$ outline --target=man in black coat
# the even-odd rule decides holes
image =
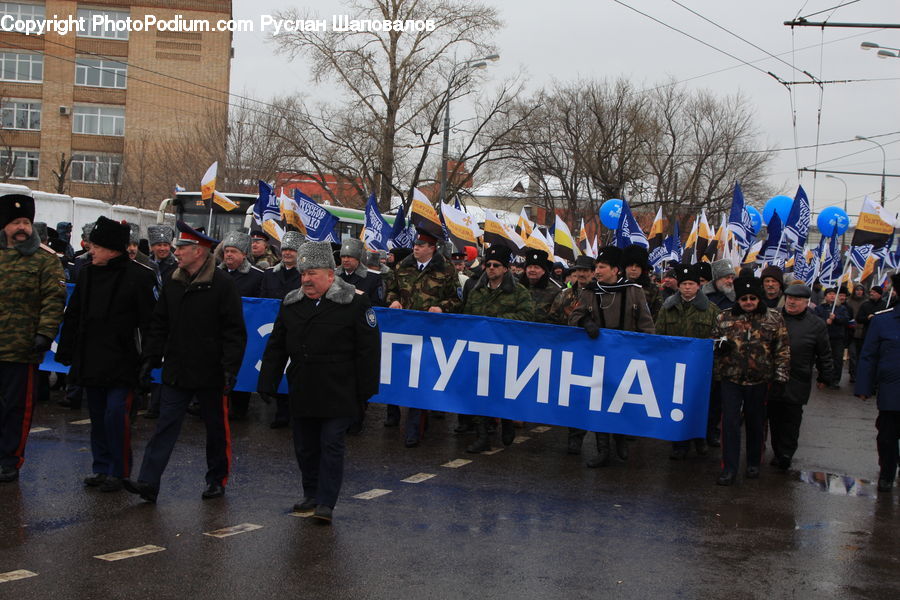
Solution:
[[[91,420],[91,447],[93,459],[93,474],[83,481],[88,486],[98,486],[101,492],[114,492],[122,489],[122,480],[129,477],[132,460],[130,441],[130,413],[141,365],[138,333],[146,333],[155,303],[156,276],[150,269],[130,259],[126,252],[129,238],[129,227],[101,216],[90,234],[92,263],[83,269],[67,306],[56,357],[61,364],[70,365],[69,380],[85,389]]]
[[[832,354],[832,379],[829,383],[829,389],[838,390],[843,370],[843,358],[845,346],[846,327],[850,320],[850,316],[847,307],[836,303],[837,290],[833,287],[825,290],[824,301],[815,308],[815,314],[824,321],[827,327],[829,342]]]
[[[797,447],[804,405],[808,402],[813,376],[813,364],[817,367],[818,375],[817,387],[822,390],[832,379],[832,358],[826,324],[808,308],[812,291],[804,284],[797,283],[789,286],[783,293],[785,300],[782,312],[788,331],[790,351],[790,366],[789,379],[779,395],[777,386],[770,389],[767,404],[767,409],[774,456],[770,464],[784,470],[788,470]]]
[[[380,335],[375,315],[366,297],[335,275],[330,245],[325,242],[307,242],[299,251],[298,264],[302,272],[301,289],[288,293],[282,304],[264,353],[258,383],[258,392],[268,395],[276,393],[289,357],[288,379],[295,454],[301,471],[304,499],[293,507],[296,512],[315,511],[313,516],[324,523],[330,523],[342,482],[345,432],[371,396],[378,393],[380,365]]]
[[[383,281],[380,274],[371,272],[367,269],[364,263],[366,250],[362,241],[355,238],[347,238],[342,243],[340,250],[340,257],[341,265],[335,269],[335,274],[342,280],[352,285],[358,290],[367,295],[372,306],[385,306],[385,294]]]
[[[174,238],[174,232],[170,226],[166,225],[152,225],[147,228],[149,242],[151,253],[150,259],[158,266],[160,277],[163,284],[170,279],[172,274],[177,267],[177,262],[172,253],[172,242]]]
[[[260,297],[263,278],[263,270],[252,265],[248,259],[248,255],[250,251],[251,238],[247,233],[240,231],[231,231],[225,237],[221,244],[222,252],[222,262],[218,267],[230,275],[240,296],[245,297]]]
[[[207,486],[202,495],[204,499],[220,497],[224,494],[231,463],[230,435],[227,420],[227,394],[234,385],[242,360],[247,339],[241,299],[230,276],[216,267],[209,249],[218,242],[178,221],[179,234],[175,249],[179,267],[162,289],[144,346],[141,379],[146,381],[152,368],[163,364],[159,420],[145,451],[137,482],[124,480],[125,488],[150,502],[156,501],[162,476],[178,437],[188,404],[193,397],[198,397],[207,432]]]

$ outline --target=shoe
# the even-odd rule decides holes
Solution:
[[[454,427],[453,432],[454,434],[461,435],[475,432],[475,426],[471,415],[458,415],[458,424]]]
[[[748,466],[745,475],[746,479],[758,479],[760,475],[760,471],[758,466]]]
[[[100,492],[109,493],[121,491],[123,488],[123,484],[122,479],[114,476],[106,476],[104,481],[100,484],[98,488]]]
[[[721,447],[720,437],[710,437],[708,438],[707,439],[707,444],[708,446],[713,448],[717,448]]]
[[[466,452],[472,454],[477,454],[482,452],[489,451],[491,448],[490,439],[486,436],[479,436],[475,441],[466,448]]]
[[[408,448],[413,448],[418,447],[420,442],[418,438],[407,438],[404,443],[405,447]]]
[[[878,492],[888,493],[892,491],[894,481],[887,479],[879,479],[878,481],[877,488]]]
[[[673,449],[669,457],[671,461],[672,460],[686,460],[687,456],[687,450],[682,448],[677,449]]]
[[[221,484],[217,483],[210,483],[202,493],[201,496],[204,500],[218,498],[224,496],[225,492],[225,488]]]
[[[93,475],[84,478],[83,481],[84,485],[91,487],[97,487],[103,484],[107,478],[107,474],[91,474]]]
[[[155,487],[148,483],[140,481],[134,482],[128,479],[123,479],[122,482],[123,488],[130,493],[138,495],[147,502],[152,503],[156,503],[159,490]]]
[[[0,483],[7,483],[16,481],[18,479],[19,475],[18,469],[14,467],[3,467],[0,470]]]
[[[159,417],[159,413],[158,409],[156,410],[152,410],[148,409],[144,414],[143,417],[146,419],[158,419]]]
[[[788,457],[778,457],[778,468],[783,471],[787,471],[791,467],[792,459]]]
[[[332,521],[333,509],[325,505],[317,505],[314,512],[312,516],[316,521],[326,525],[330,525]]]
[[[270,429],[276,429],[285,428],[289,425],[288,420],[284,419],[274,419],[270,424]]]
[[[301,513],[313,511],[317,505],[315,498],[306,498],[301,502],[295,503],[293,507],[293,512]]]
[[[723,486],[732,486],[735,481],[735,473],[728,471],[723,471],[719,476],[716,481],[716,485]]]
[[[504,446],[510,446],[513,442],[515,438],[515,433],[514,424],[509,420],[503,419],[501,422],[501,440]]]
[[[705,439],[699,438],[694,440],[694,444],[696,452],[697,452],[698,456],[707,456],[709,452]]]

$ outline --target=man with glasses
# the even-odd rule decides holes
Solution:
[[[746,479],[758,479],[761,458],[766,396],[780,397],[789,378],[790,350],[787,329],[780,312],[766,307],[762,282],[754,277],[738,277],[734,282],[737,303],[717,316],[713,337],[718,339],[715,365],[715,377],[721,381],[723,469],[716,483],[723,486],[734,485],[740,457],[741,426],[742,414],[747,433],[746,454]]]

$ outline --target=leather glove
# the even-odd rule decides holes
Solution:
[[[150,391],[152,382],[152,378],[153,362],[150,360],[145,360],[141,365],[138,377],[138,390],[143,393],[146,393]]]
[[[232,390],[236,382],[236,375],[232,373],[226,371],[224,374],[224,394],[229,394]]]
[[[785,391],[785,383],[781,382],[773,382],[770,384],[767,401],[778,400],[782,398]]]
[[[258,394],[265,404],[272,404],[275,399],[272,394],[262,392],[258,392]]]
[[[599,327],[596,322],[590,319],[586,319],[584,322],[583,327],[587,334],[591,339],[597,339],[599,336]]]
[[[43,353],[51,349],[52,344],[53,340],[41,334],[36,334],[34,338],[33,347],[33,351],[39,353]]]

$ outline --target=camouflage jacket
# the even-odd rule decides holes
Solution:
[[[671,295],[663,305],[655,321],[656,333],[662,335],[707,339],[712,337],[717,315],[721,312],[718,307],[707,299],[703,292],[699,292],[690,302],[684,302],[679,294]]]
[[[579,287],[577,282],[570,287],[563,288],[555,297],[548,311],[549,321],[546,322],[562,325],[568,325],[572,312],[577,304],[580,293],[584,288]]]
[[[775,381],[784,383],[788,381],[790,365],[790,353],[788,333],[784,320],[780,312],[774,309],[765,309],[764,305],[759,305],[765,312],[759,311],[751,313],[743,312],[737,305],[718,314],[713,334],[715,338],[725,337],[728,341],[721,351],[717,353],[714,368],[715,378],[741,385],[753,385]]]
[[[418,271],[416,258],[412,255],[406,257],[398,266],[388,289],[386,302],[388,305],[398,300],[404,309],[427,311],[432,306],[437,306],[444,312],[457,312],[461,302],[458,290],[459,284],[456,268],[436,252],[423,271]]]
[[[273,267],[279,263],[280,261],[271,248],[267,248],[264,254],[259,257],[255,257],[251,254],[247,255],[247,259],[251,265],[255,266],[262,270]]]
[[[485,275],[480,278],[469,293],[462,311],[463,313],[516,320],[533,321],[535,316],[535,308],[531,295],[525,287],[516,282],[511,272],[507,272],[498,288],[492,290],[487,284],[487,279]]]
[[[0,362],[37,363],[42,362],[43,354],[32,351],[35,337],[38,333],[54,340],[63,317],[66,294],[65,277],[59,260],[53,251],[42,245],[36,233],[27,241],[8,247],[5,233],[0,230],[0,278],[3,282],[3,290],[0,294]]]
[[[660,293],[659,287],[651,281],[650,282],[649,278],[645,275],[635,282],[640,284],[644,291],[649,310],[652,317],[655,321],[663,305],[663,300]]]
[[[562,291],[562,286],[546,274],[534,285],[531,285],[526,275],[523,273],[518,282],[527,289],[531,295],[534,304],[535,314],[534,321],[545,323],[553,323],[555,322],[550,313],[551,306],[556,298]]]

